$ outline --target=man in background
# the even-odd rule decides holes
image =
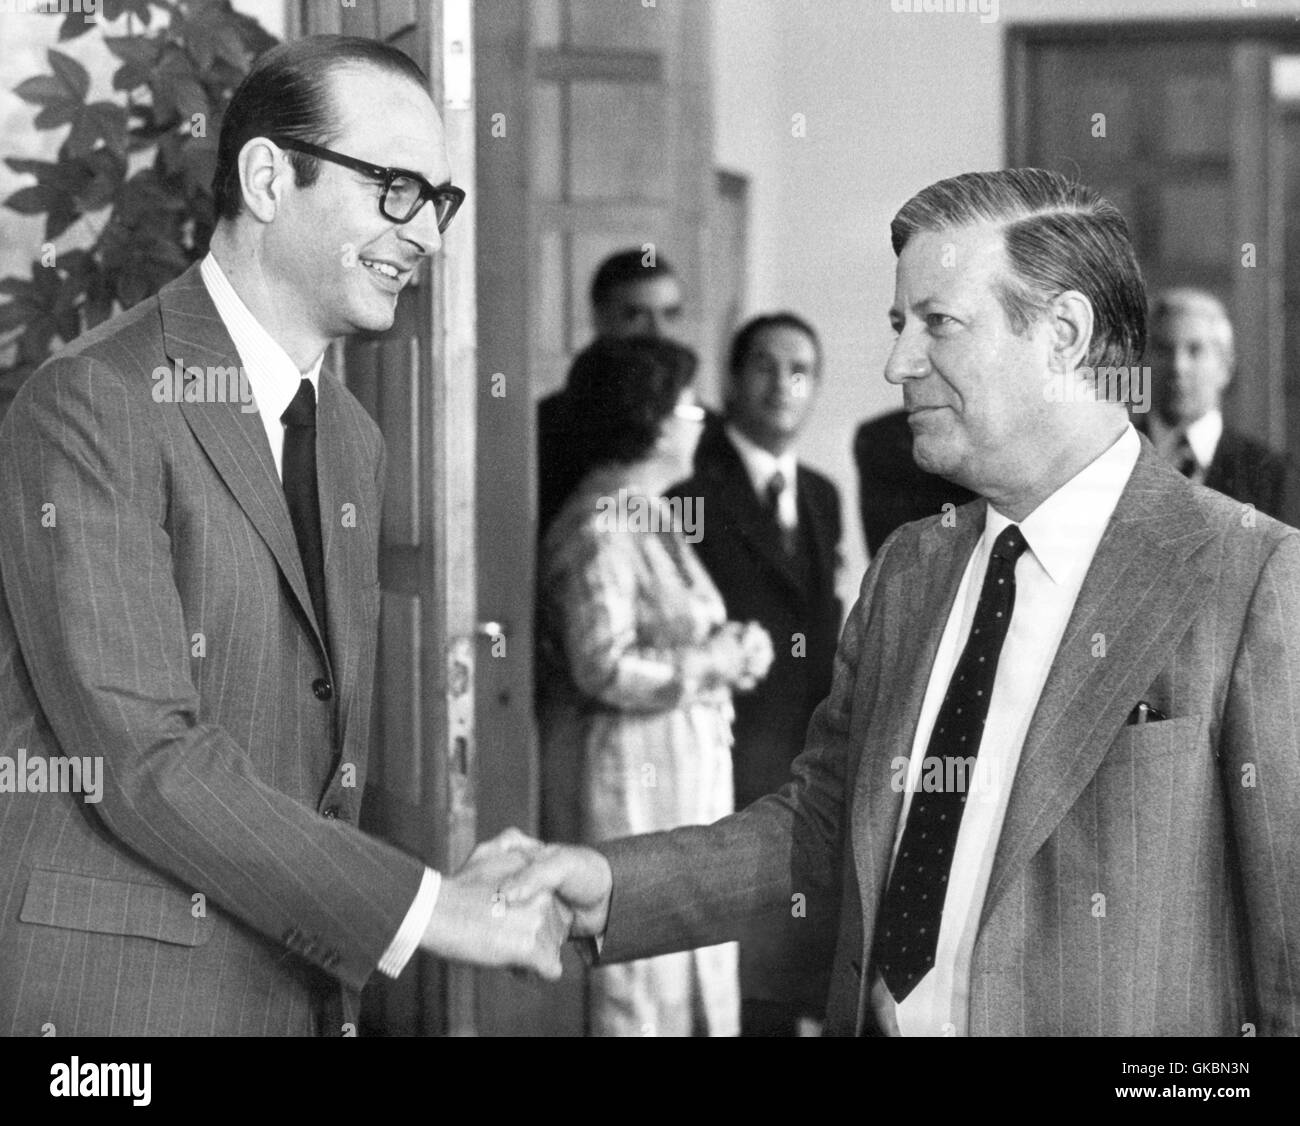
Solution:
[[[919,468],[913,456],[913,436],[906,410],[898,410],[864,422],[854,437],[853,454],[858,473],[860,516],[869,553],[873,557],[894,530],[906,523],[941,513],[946,503],[957,507],[967,503],[976,496],[970,490]]]
[[[674,270],[666,260],[642,249],[629,249],[610,256],[599,267],[593,279],[590,294],[592,319],[597,338],[621,339],[637,335],[673,338],[682,315],[682,291]],[[587,460],[579,447],[580,430],[570,418],[564,388],[538,403],[538,528],[539,540],[577,484]]]
[[[796,442],[811,416],[821,384],[821,346],[813,326],[790,312],[754,317],[737,332],[731,348],[722,418],[712,417],[696,451],[694,476],[674,489],[673,495],[700,498],[704,533],[695,547],[734,620],[758,621],[772,637],[776,657],[768,675],[755,689],[735,697],[733,773],[737,810],[788,783],[791,763],[802,748],[809,716],[829,691],[842,608],[835,591],[841,524],[839,492],[829,479],[796,460]],[[819,1016],[824,1005],[830,951],[799,947],[804,931],[795,919],[784,919],[767,928],[755,927],[741,938],[742,1035],[793,1035],[801,1015]]]
[[[1195,288],[1175,288],[1161,292],[1153,301],[1150,316],[1150,346],[1146,355],[1151,368],[1154,411],[1146,422],[1147,433],[1160,455],[1192,481],[1217,490],[1276,518],[1295,523],[1296,515],[1290,508],[1296,498],[1289,496],[1287,459],[1263,444],[1226,426],[1221,409],[1222,396],[1236,373],[1234,331],[1226,309],[1216,296]]]

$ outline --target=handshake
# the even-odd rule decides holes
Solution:
[[[529,971],[551,981],[561,978],[561,950],[566,939],[599,936],[606,928],[613,878],[608,862],[597,850],[576,846],[544,845],[513,828],[480,844],[454,876],[444,876],[437,901],[420,946],[425,951],[442,958],[490,968],[508,968]]]

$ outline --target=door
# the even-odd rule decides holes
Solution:
[[[333,360],[349,387],[381,426],[387,450],[387,479],[380,553],[382,603],[375,728],[361,825],[445,872],[459,866],[475,841],[474,694],[475,225],[476,203],[472,189],[439,254],[424,264],[417,282],[401,295],[394,327],[380,336],[355,338],[336,349]],[[328,32],[369,36],[392,42],[423,67],[443,117],[454,180],[473,188],[474,166],[470,0],[373,0],[354,6],[299,1],[291,10],[289,34]],[[465,1034],[475,1031],[475,973],[417,954],[396,983],[375,975],[364,996],[363,1031],[381,1034]]]
[[[1300,47],[1300,27],[1293,19],[1021,26],[1008,30],[1008,154],[1011,165],[1035,165],[1071,173],[1112,199],[1126,215],[1150,290],[1186,284],[1209,289],[1224,299],[1234,320],[1239,373],[1223,403],[1228,422],[1282,451],[1288,441],[1288,372],[1281,364],[1284,330],[1278,294],[1282,240],[1269,204],[1276,191],[1274,117],[1269,88],[1271,59]]]
[[[673,264],[683,282],[686,300],[685,342],[700,349],[708,366],[713,350],[704,283],[709,209],[714,196],[710,92],[709,9],[705,0],[474,0],[477,149],[479,346],[477,475],[479,827],[484,837],[510,825],[537,830],[538,774],[532,699],[536,502],[534,421],[537,400],[561,386],[573,355],[589,340],[587,288],[599,260],[619,248],[651,246]],[[482,1033],[575,1034],[582,1030],[582,967],[570,956],[561,986],[540,986],[485,972],[477,998]]]

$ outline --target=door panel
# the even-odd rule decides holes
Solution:
[[[472,190],[443,246],[400,299],[393,328],[382,336],[355,338],[334,350],[336,368],[382,429],[388,460],[380,554],[382,602],[372,755],[362,825],[445,872],[458,866],[476,839],[474,771],[474,576],[475,350],[475,202]],[[432,95],[442,111],[454,179],[472,185],[474,177],[473,104],[460,90],[453,102],[443,97],[444,75],[471,51],[469,0],[377,0],[351,7],[302,1],[291,6],[290,33],[334,32],[386,39],[408,53],[429,75]],[[475,1031],[475,974],[417,954],[396,983],[374,976],[364,998],[363,1028],[377,1034],[461,1034]]]

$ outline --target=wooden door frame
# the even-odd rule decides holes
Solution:
[[[412,484],[416,529],[414,546],[380,542],[380,572],[383,591],[418,598],[418,661],[413,698],[398,702],[418,714],[417,793],[392,811],[382,830],[397,844],[444,873],[454,871],[471,851],[477,838],[474,731],[476,352],[476,201],[472,189],[440,251],[429,260],[406,296],[415,324],[409,361],[414,371],[411,422],[418,474]],[[475,132],[473,86],[461,68],[455,76],[455,100],[449,100],[448,76],[473,58],[471,0],[424,0],[420,3],[391,2],[362,9],[297,0],[288,9],[285,34],[336,33],[369,35],[408,16],[414,19],[388,32],[428,75],[430,94],[442,117],[454,180],[471,187],[475,178]],[[402,1031],[430,1035],[475,1033],[478,979],[474,970],[417,953],[399,983],[379,984],[397,995]],[[349,343],[335,347],[336,370],[347,375]],[[382,712],[383,684],[378,684],[375,712]]]

